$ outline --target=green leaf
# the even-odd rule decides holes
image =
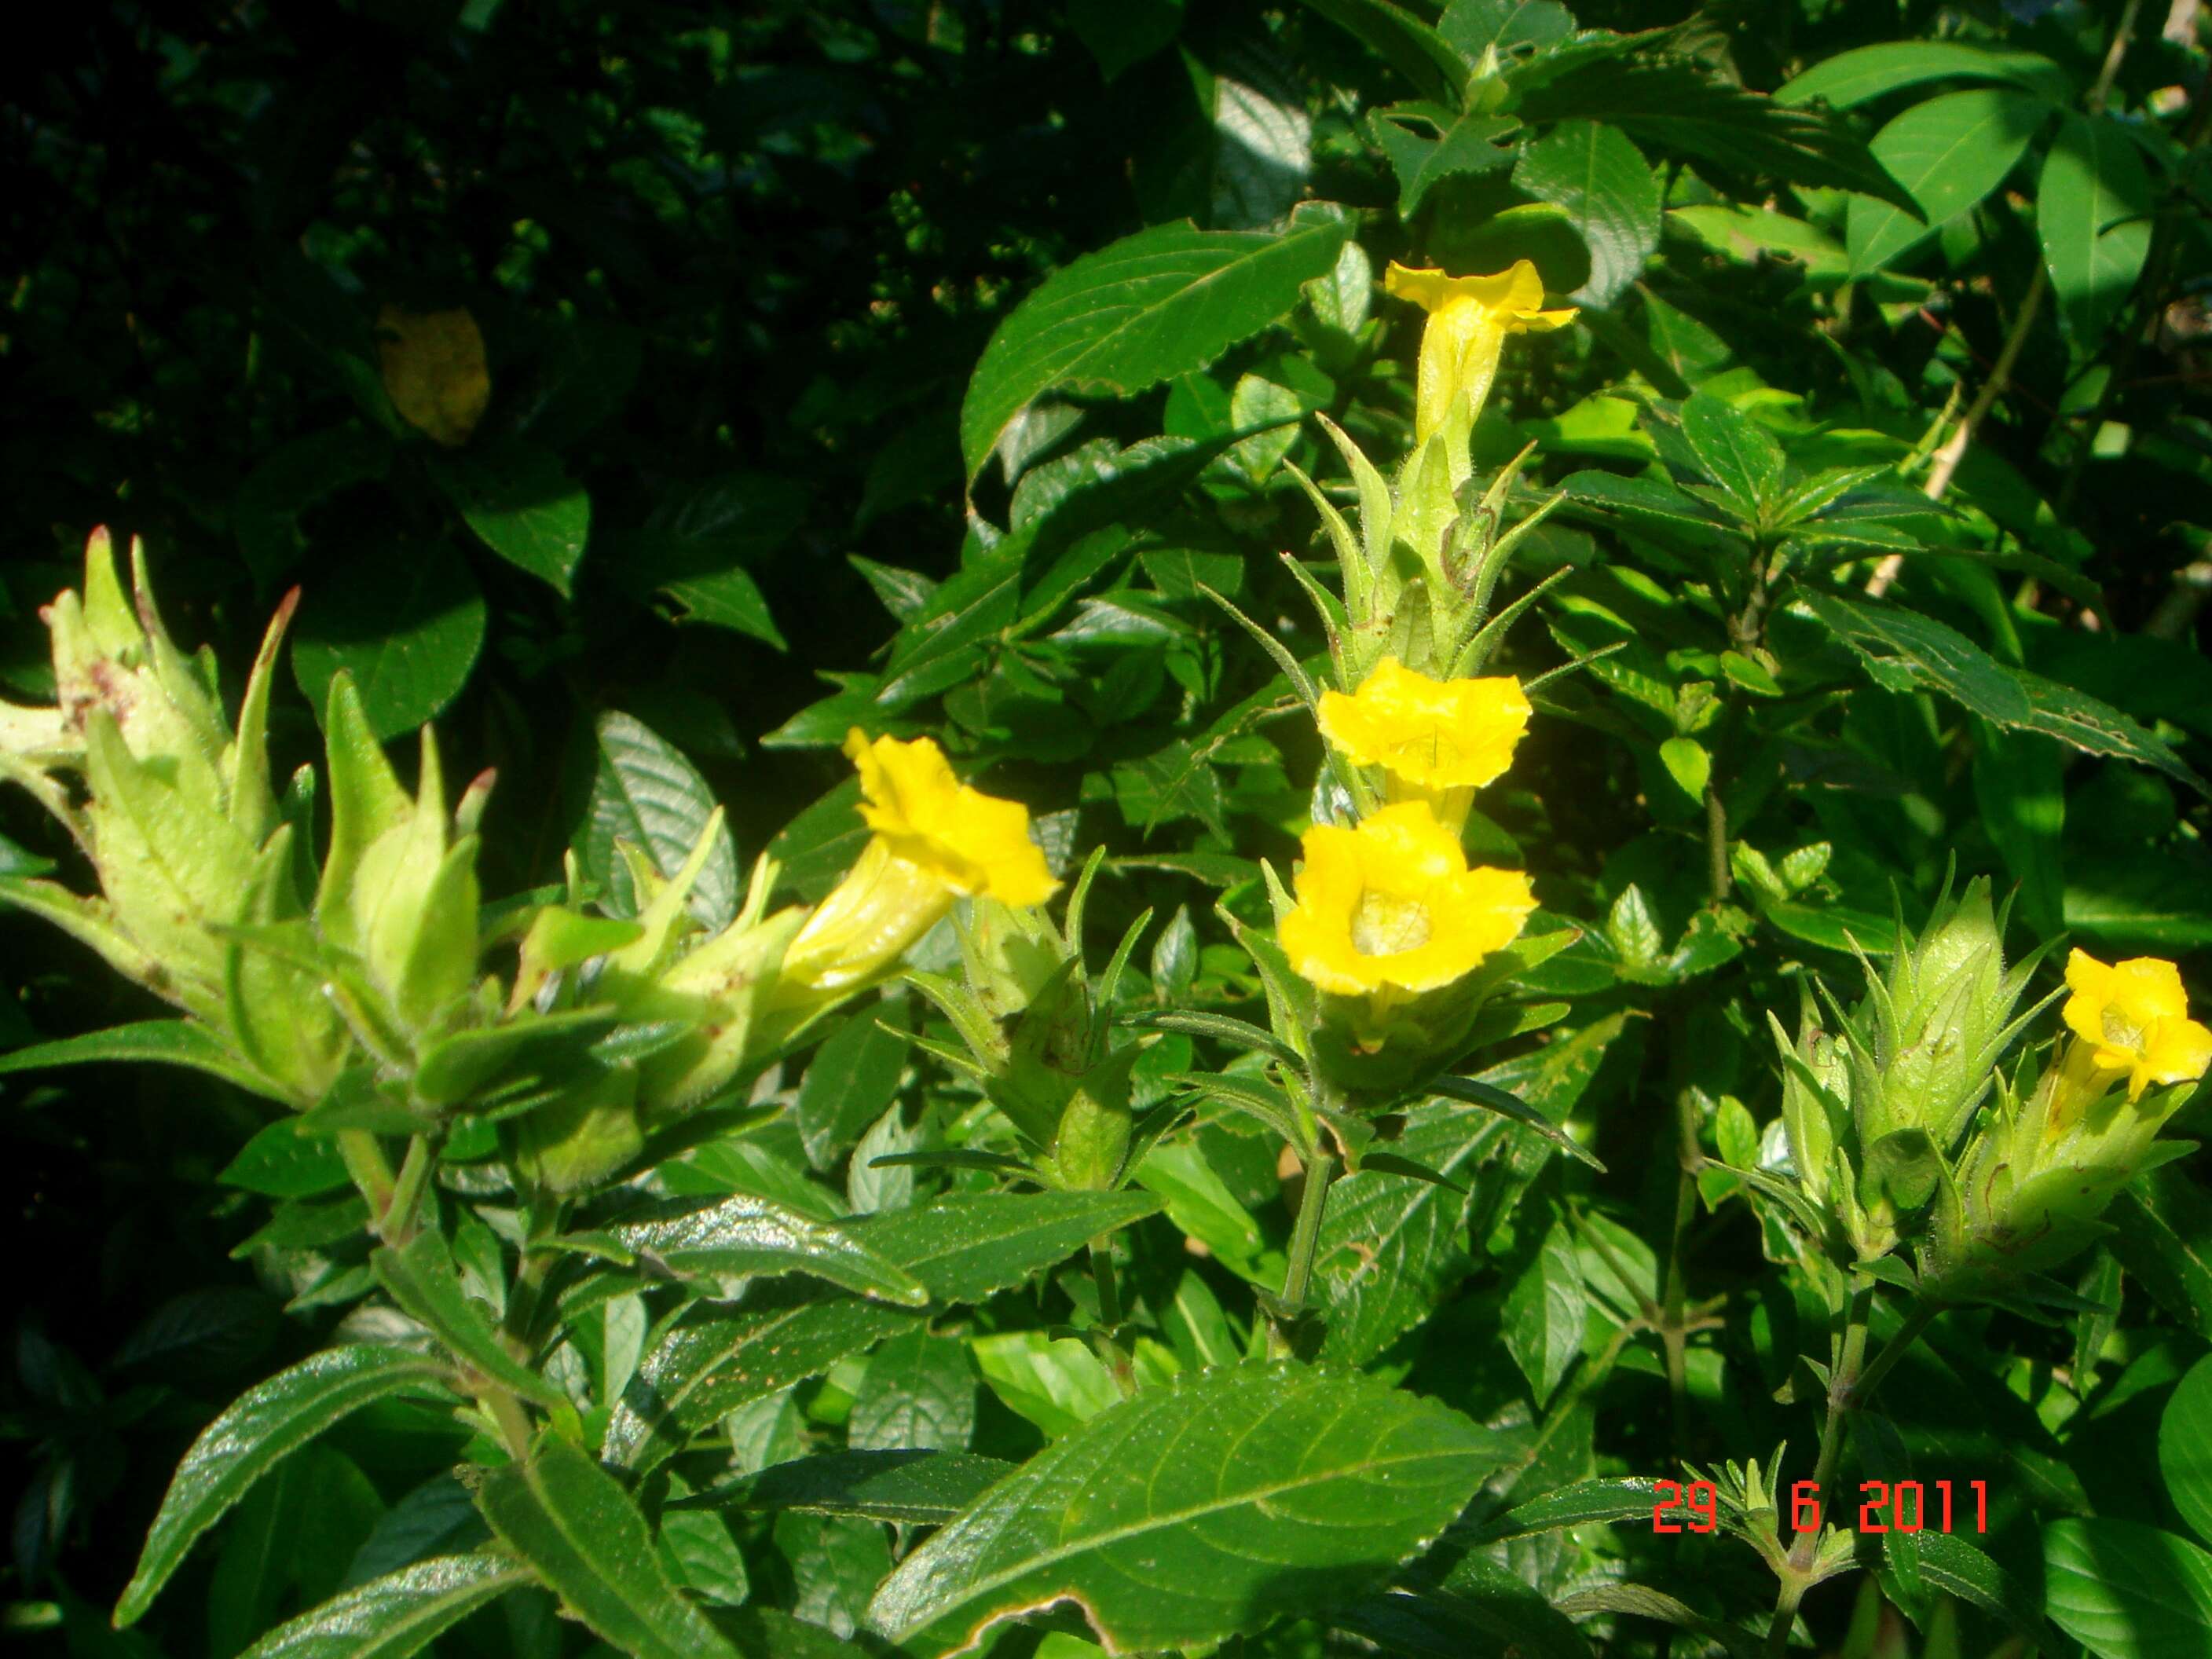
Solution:
[[[1658,246],[1662,197],[1660,184],[1632,142],[1615,127],[1593,121],[1568,121],[1524,148],[1515,167],[1514,184],[1525,193],[1560,208],[1589,252],[1589,279],[1570,297],[1584,305],[1607,307],[1626,291]]]
[[[2212,1340],[2212,1199],[2199,1184],[2178,1170],[2169,1167],[2148,1172],[2123,1191],[2110,1216],[2116,1227],[2108,1243],[2128,1272],[2162,1307],[2200,1336]]]
[[[2185,1539],[2136,1522],[2101,1516],[2057,1521],[2044,1528],[2045,1609],[2051,1620],[2100,1659],[2201,1659],[2212,1624],[2212,1554]]]
[[[1758,173],[1796,183],[1839,187],[1909,206],[1912,199],[1843,121],[1826,111],[1789,106],[1682,63],[1618,64],[1601,61],[1568,71],[1523,96],[1516,112],[1530,124],[1577,118],[1605,121],[1650,146],[1706,161],[1729,175]]]
[[[404,1394],[436,1396],[444,1393],[450,1368],[436,1358],[401,1348],[361,1345],[327,1349],[246,1391],[200,1434],[179,1465],[151,1528],[133,1577],[118,1601],[114,1616],[118,1629],[142,1617],[198,1537],[240,1499],[278,1461],[349,1414],[378,1400]]]
[[[1827,58],[1790,80],[1773,94],[1777,102],[1797,106],[1819,98],[1838,110],[1850,107],[1903,88],[1939,79],[1966,79],[2008,82],[2061,103],[2071,99],[2073,89],[2065,70],[2039,54],[1959,41],[1893,41],[1857,48]]]
[[[930,1293],[915,1277],[860,1243],[846,1230],[818,1221],[765,1198],[740,1194],[706,1208],[622,1225],[615,1230],[626,1248],[681,1276],[727,1276],[805,1272],[864,1296],[906,1306],[923,1306]]]
[[[511,1590],[536,1582],[524,1565],[499,1553],[479,1553],[424,1559],[343,1594],[272,1630],[246,1650],[241,1659],[407,1659],[453,1624]]]
[[[1656,1496],[1652,1480],[1644,1477],[1606,1477],[1583,1480],[1545,1494],[1480,1524],[1468,1540],[1477,1545],[1595,1523],[1614,1524],[1640,1523],[1648,1528],[1654,1513]]]
[[[1364,1364],[1429,1315],[1473,1265],[1465,1237],[1468,1201],[1464,1194],[1377,1172],[1356,1172],[1341,1178],[1330,1188],[1316,1249],[1314,1275],[1329,1310],[1324,1355],[1347,1364]],[[1464,1182],[1480,1164],[1498,1156],[1510,1137],[1504,1118],[1474,1118],[1454,1103],[1428,1102],[1411,1109],[1395,1147]]]
[[[1145,1192],[1078,1192],[1032,1194],[950,1194],[918,1206],[874,1216],[854,1231],[866,1244],[916,1275],[940,1301],[973,1304],[1064,1260],[1085,1244],[1158,1211],[1158,1201]]]
[[[976,1376],[965,1341],[917,1328],[884,1342],[871,1357],[847,1423],[847,1444],[852,1450],[959,1450],[969,1443],[976,1418]]]
[[[2003,726],[2029,726],[2034,710],[2020,678],[1949,626],[1899,606],[1874,605],[1826,593],[1812,593],[1804,599],[1805,605],[1862,658],[1877,682],[1893,690],[1932,689],[1943,692],[1974,713]]]
[[[981,356],[963,404],[961,429],[967,477],[972,483],[1011,422],[1033,399],[1056,386],[1123,396],[1207,365],[1228,348],[1285,315],[1297,305],[1302,284],[1330,270],[1352,228],[1346,216],[1317,205],[1299,210],[1284,232],[1206,232],[1187,224],[1156,226],[1073,262],[1053,274],[1000,324]]]
[[[1536,1132],[1559,1150],[1601,1171],[1604,1167],[1594,1156],[1546,1115],[1510,1092],[1482,1079],[1446,1076],[1433,1081],[1430,1085],[1435,1093],[1491,1110]]]
[[[926,1653],[970,1650],[994,1622],[1017,1611],[1072,1600],[1112,1652],[1192,1646],[1354,1598],[1391,1565],[1429,1540],[1508,1455],[1503,1441],[1453,1411],[1358,1375],[1283,1363],[1249,1363],[1144,1392],[1103,1412],[1012,1474],[903,1561],[870,1603],[869,1625],[887,1639]]]
[[[1702,468],[1738,505],[1747,522],[1759,522],[1765,508],[1779,497],[1786,465],[1782,447],[1771,432],[1760,422],[1718,396],[1702,392],[1682,403],[1680,415],[1682,432]]]
[[[817,1051],[801,1082],[796,1111],[798,1127],[810,1161],[818,1169],[826,1167],[884,1112],[897,1093],[910,1039],[910,1034],[890,1023],[896,1005],[865,1006],[833,1030]]]
[[[912,1327],[919,1315],[846,1295],[802,1298],[786,1291],[734,1312],[716,1310],[678,1325],[645,1358],[610,1421],[604,1446],[609,1460],[648,1468],[674,1451],[684,1437],[711,1425],[729,1411],[827,1370],[842,1358]],[[877,1215],[851,1231],[864,1244],[921,1280],[936,1297],[950,1302],[978,1302],[1064,1260],[1091,1238],[1154,1212],[1158,1202],[1147,1193],[1075,1193],[1031,1194],[973,1194],[943,1196],[925,1206]]]
[[[1905,188],[1919,210],[1917,218],[1896,203],[1863,196],[1851,201],[1846,214],[1845,238],[1854,278],[1877,271],[1930,236],[1943,222],[1978,203],[2003,180],[2050,112],[2041,99],[2003,88],[1979,88],[1941,95],[1907,110],[1887,125],[1871,143],[1871,152]]]
[[[428,1328],[452,1352],[475,1370],[520,1395],[549,1407],[567,1405],[567,1397],[560,1389],[517,1359],[506,1349],[484,1309],[466,1293],[442,1238],[434,1231],[424,1231],[400,1249],[380,1247],[372,1254],[369,1265],[378,1282],[404,1311]]]
[[[298,520],[316,503],[349,488],[383,477],[390,466],[394,447],[388,432],[347,424],[294,439],[272,451],[246,475],[232,503],[231,523],[245,562],[258,582],[271,585],[290,570],[307,550]]]
[[[2212,1543],[2212,1356],[2194,1364],[2170,1396],[2162,1414],[2159,1433],[2159,1462],[2168,1495],[2175,1508],[2201,1539]]]
[[[757,471],[738,471],[717,477],[672,496],[641,530],[622,538],[604,562],[611,575],[640,599],[658,598],[668,604],[676,620],[725,628],[760,640],[780,650],[786,647],[749,566],[768,558],[803,524],[811,501],[805,488],[790,477]]]
[[[2169,745],[2124,713],[2086,693],[2025,671],[2013,671],[2027,695],[2032,712],[2021,724],[2083,750],[2131,760],[2153,768],[2206,795],[2212,795],[2212,785],[2183,762]]]
[[[301,1119],[287,1116],[264,1127],[252,1138],[217,1178],[224,1184],[276,1198],[304,1198],[349,1187],[351,1176],[336,1143],[327,1137],[302,1132]]]
[[[433,477],[484,544],[513,566],[548,583],[564,598],[570,597],[573,576],[583,556],[589,534],[591,502],[587,492],[568,477],[558,458],[548,450],[518,441],[483,448],[471,447],[432,461]]]
[[[1528,1382],[1539,1410],[1550,1399],[1581,1349],[1587,1313],[1572,1231],[1563,1218],[1555,1221],[1506,1295],[1503,1333],[1505,1346]]]
[[[1508,1567],[1477,1554],[1462,1557],[1443,1584],[1415,1591],[1399,1590],[1358,1603],[1337,1620],[1390,1652],[1420,1659],[1468,1659],[1470,1655],[1517,1655],[1522,1659],[1590,1659],[1589,1640],[1536,1589]]]
[[[2116,119],[2066,111],[2045,161],[2036,194],[2037,228],[2055,295],[2073,332],[2076,351],[2089,353],[2126,301],[2143,268],[2151,238],[2152,185],[2134,140]]]
[[[1520,130],[1518,122],[1509,117],[1485,114],[1462,114],[1443,125],[1433,105],[1398,106],[1375,112],[1368,128],[1400,179],[1399,211],[1401,218],[1411,218],[1432,187],[1449,176],[1487,173],[1503,169],[1514,161],[1513,150],[1499,142]],[[1412,130],[1415,120],[1427,127],[1427,136]]]
[[[1468,64],[1449,42],[1413,13],[1388,0],[1304,0],[1308,8],[1357,37],[1414,85],[1422,96],[1456,108],[1468,76]]]
[[[1711,775],[1711,755],[1696,739],[1677,736],[1665,739],[1659,746],[1658,756],[1669,777],[1692,802],[1701,802]]]
[[[664,879],[676,876],[706,831],[718,805],[705,780],[682,754],[639,720],[611,709],[600,714],[596,726],[596,765],[585,816],[575,837],[575,850],[586,873],[601,884],[605,908],[620,915],[634,915],[641,906],[615,845],[625,842],[640,852]],[[726,828],[717,830],[715,845],[691,890],[689,904],[693,915],[712,932],[726,927],[738,913],[738,878],[735,850]]]
[[[927,1525],[942,1525],[966,1509],[993,1485],[1017,1469],[1016,1464],[963,1452],[878,1449],[823,1453],[769,1467],[757,1474],[681,1501],[676,1507],[738,1508],[766,1511],[794,1510]]]
[[[409,544],[357,556],[331,575],[307,585],[294,637],[293,665],[300,687],[318,712],[326,708],[331,683],[341,669],[352,674],[368,722],[380,742],[415,729],[441,714],[468,681],[486,635],[487,611],[483,595],[465,559],[447,544]]]
[[[147,1062],[181,1066],[217,1077],[257,1094],[267,1094],[270,1087],[206,1028],[192,1020],[150,1020],[0,1053],[0,1074],[99,1061]],[[0,880],[0,902],[6,899],[6,883]]]
[[[583,1451],[550,1431],[541,1436],[528,1461],[494,1470],[484,1476],[477,1491],[477,1504],[494,1529],[561,1598],[565,1607],[602,1638],[632,1659],[737,1659],[737,1652],[672,1583],[640,1512],[620,1485]]]

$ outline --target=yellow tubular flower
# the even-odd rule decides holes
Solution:
[[[1387,800],[1425,799],[1454,832],[1464,824],[1473,791],[1504,774],[1530,718],[1532,708],[1517,680],[1510,677],[1437,681],[1386,656],[1352,696],[1329,690],[1320,696],[1317,723],[1326,741],[1356,765],[1380,767],[1385,774]]]
[[[1468,867],[1459,841],[1425,802],[1415,800],[1383,807],[1352,829],[1314,825],[1304,836],[1304,860],[1295,881],[1296,908],[1282,920],[1278,935],[1294,969],[1321,989],[1339,994],[1422,993],[1450,985],[1517,937],[1535,904],[1526,876],[1518,872]]]
[[[875,834],[849,875],[815,910],[793,943],[781,969],[786,985],[831,992],[860,984],[883,970],[948,912],[956,896],[986,895],[1017,907],[1042,903],[1057,885],[1030,833],[1029,813],[1020,804],[994,798],[958,782],[939,747],[929,738],[870,740],[855,727],[843,746],[858,769],[863,796],[861,817]]]
[[[2126,1073],[2130,1102],[2136,1101],[2151,1084],[2171,1085],[2197,1080],[2212,1066],[2212,1030],[2187,1018],[2186,995],[2176,965],[2162,959],[2144,957],[2106,965],[2077,949],[2069,954],[2065,979],[2073,994],[2062,1011],[2064,1022],[2081,1041],[2092,1065],[2102,1071]]]
[[[1385,275],[1386,293],[1419,303],[1431,314],[1422,340],[1417,381],[1416,441],[1423,441],[1443,426],[1455,396],[1468,395],[1469,420],[1479,415],[1492,383],[1505,337],[1513,333],[1550,331],[1565,325],[1577,315],[1576,308],[1542,309],[1543,285],[1534,264],[1523,258],[1502,273],[1453,278],[1440,270],[1412,269],[1393,262]]]

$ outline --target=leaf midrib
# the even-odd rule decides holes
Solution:
[[[1165,1527],[1179,1525],[1236,1507],[1253,1506],[1284,1494],[1382,1469],[1457,1455],[1450,1452],[1424,1451],[1389,1458],[1371,1458],[1352,1465],[1340,1466],[1146,1518],[1031,1555],[1018,1565],[966,1585],[959,1599],[928,1616],[921,1625],[908,1624],[892,1636],[896,1641],[944,1618],[954,1608],[971,1604],[976,1598],[1058,1563]],[[1247,1436],[1261,1425],[1256,1422],[1246,1430]]]

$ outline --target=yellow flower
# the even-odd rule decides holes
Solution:
[[[2127,1073],[2130,1102],[2138,1099],[2150,1083],[2169,1085],[2194,1081],[2212,1066],[2212,1030],[2187,1018],[2186,995],[2175,964],[2148,957],[2106,965],[2077,949],[2069,953],[2066,981],[2073,994],[2062,1011],[2065,1024],[2080,1037],[2094,1067]]]
[[[1446,825],[1455,830],[1464,823],[1473,790],[1493,781],[1505,771],[1533,711],[1517,680],[1510,677],[1437,681],[1386,656],[1351,696],[1331,689],[1322,693],[1318,709],[1319,729],[1329,744],[1355,764],[1383,769],[1388,800],[1426,799]]]
[[[1534,264],[1524,258],[1496,275],[1455,277],[1436,270],[1417,270],[1393,263],[1386,272],[1385,289],[1392,295],[1413,301],[1431,313],[1422,340],[1417,381],[1416,441],[1422,441],[1443,427],[1456,396],[1467,394],[1470,422],[1481,410],[1495,375],[1505,337],[1513,333],[1550,331],[1565,325],[1577,313],[1575,308],[1542,310],[1543,286]]]
[[[1316,824],[1304,836],[1304,860],[1295,881],[1296,907],[1280,921],[1279,937],[1295,971],[1324,991],[1346,995],[1427,992],[1449,985],[1517,937],[1534,903],[1526,876],[1515,871],[1468,867],[1460,842],[1425,802],[1416,800],[1385,806],[1352,829]]]
[[[948,912],[956,896],[986,895],[1017,907],[1042,903],[1057,886],[1030,833],[1027,809],[959,783],[938,744],[928,738],[869,740],[856,728],[848,733],[844,750],[860,772],[863,819],[875,834],[847,878],[819,905],[792,944],[781,972],[785,984],[830,992],[857,985],[883,970]]]

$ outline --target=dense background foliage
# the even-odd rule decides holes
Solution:
[[[2212,1000],[2212,99],[2195,5],[353,1],[299,8],[174,3],[55,9],[0,71],[7,307],[0,322],[0,687],[14,701],[52,694],[38,610],[79,570],[93,525],[143,536],[173,631],[209,643],[235,688],[270,611],[295,584],[303,599],[273,720],[278,776],[315,758],[311,712],[350,669],[380,735],[436,718],[449,777],[495,769],[484,884],[500,896],[560,879],[562,855],[618,893],[617,839],[679,857],[716,800],[736,854],[721,854],[722,902],[772,842],[791,893],[818,897],[860,842],[847,727],[933,735],[992,792],[1026,802],[1056,863],[1109,849],[1091,904],[1102,955],[1143,910],[1139,1004],[1252,1012],[1258,992],[1216,900],[1250,911],[1259,859],[1285,871],[1306,821],[1320,750],[1283,676],[1205,589],[1310,659],[1322,649],[1280,555],[1325,552],[1300,483],[1344,476],[1314,411],[1378,454],[1405,447],[1419,314],[1373,289],[1391,258],[1463,271],[1532,258],[1579,326],[1516,344],[1475,439],[1494,467],[1531,440],[1531,483],[1570,494],[1509,580],[1557,574],[1499,671],[1528,678],[1604,653],[1549,683],[1513,771],[1473,829],[1487,862],[1526,866],[1549,914],[1588,930],[1531,985],[1510,1080],[1573,1124],[1609,1172],[1546,1161],[1535,1138],[1427,1129],[1422,1156],[1473,1194],[1361,1175],[1339,1194],[1321,1273],[1338,1356],[1521,1437],[1490,1509],[1591,1476],[1762,1458],[1811,1443],[1798,1355],[1821,1344],[1816,1302],[1740,1185],[1708,1156],[1754,1164],[1778,1097],[1765,1010],[1792,1024],[1808,972],[1853,989],[1850,939],[1879,953],[1957,869],[2017,888],[2014,942],[2176,957]],[[14,1365],[3,1383],[15,1499],[6,1595],[27,1629],[65,1626],[71,1651],[228,1655],[323,1595],[464,1532],[452,1425],[400,1403],[354,1419],[258,1490],[137,1632],[104,1629],[170,1472],[191,1436],[250,1382],[313,1351],[374,1286],[343,1228],[319,1224],[329,1160],[270,1154],[265,1109],[181,1073],[103,1067],[1,1081]],[[2067,1269],[2101,1311],[1954,1315],[1890,1386],[1921,1468],[1989,1485],[1990,1534],[2034,1615],[2042,1528],[2069,1516],[2165,1530],[2205,1524],[2160,1477],[2159,1426],[2212,1341],[2212,1181],[2203,1154],[2122,1200],[2110,1243]],[[1050,1341],[1088,1316],[1079,1275],[1024,1288],[735,1413],[732,1473],[803,1449],[920,1445],[1021,1459],[1111,1398],[1081,1345]],[[719,1189],[799,1197],[827,1217],[904,1205],[945,1177],[870,1155],[968,1143],[980,1108],[921,1050],[883,1037],[917,1000],[896,992],[763,1084],[787,1109],[708,1149]],[[1217,1116],[1166,1143],[1139,1182],[1164,1203],[1127,1238],[1143,1366],[1194,1370],[1246,1346],[1252,1291],[1277,1282],[1291,1224],[1275,1146]],[[1255,269],[1084,366],[1027,356],[1014,308],[1127,236],[1187,222],[1247,235]],[[893,1559],[881,1521],[791,1510],[678,1531],[682,1577],[711,1601],[790,1609],[845,1638]],[[1497,1548],[1547,1599],[1584,1594],[1606,1652],[1662,1652],[1669,1627],[1598,1587],[1658,1585],[1713,1620],[1771,1606],[1755,1557],[1725,1541],[1653,1536],[1646,1525]],[[464,443],[434,443],[396,414],[380,369],[379,316],[466,310],[481,326],[490,400]],[[27,917],[0,914],[0,1048],[145,1017],[136,994]],[[1705,393],[1756,415],[1805,485],[1729,480],[1683,436],[1682,400]],[[549,1598],[513,1597],[447,1638],[456,1652],[580,1651]],[[0,796],[0,875],[68,866],[64,840],[19,793]],[[1490,1651],[1520,1629],[1351,1627],[1393,1651]],[[2179,1624],[2100,1654],[2212,1652],[2212,1633]],[[1968,1596],[1964,1650],[1987,1652],[2003,1620]],[[1806,1611],[1820,1640],[1843,1639],[1840,1591]],[[1253,1644],[1307,1650],[1340,1636],[1297,1625]],[[1917,1565],[1888,1588],[1933,1624]],[[1449,74],[1496,77],[1471,113]]]

